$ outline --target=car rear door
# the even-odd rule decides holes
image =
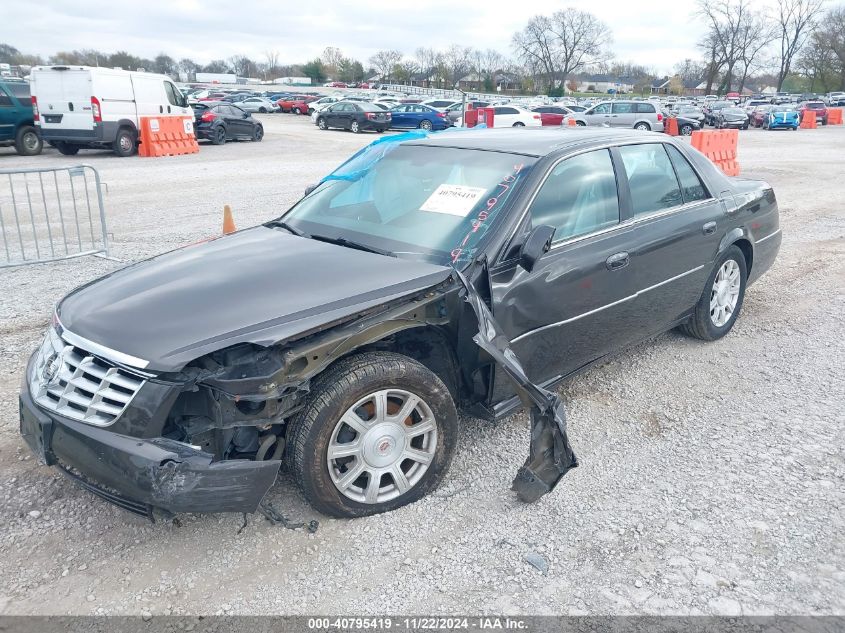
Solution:
[[[494,107],[494,127],[511,127],[518,117],[518,112],[515,108],[507,106]]]
[[[635,120],[634,104],[627,102],[614,102],[611,107],[611,112],[610,123],[611,127],[632,128]]]
[[[691,309],[700,297],[714,257],[726,228],[727,220],[720,200],[708,189],[703,180],[683,154],[671,144],[655,142],[618,147],[624,173],[622,184],[630,201],[633,226],[637,245],[633,254],[637,261],[636,282],[638,295],[635,328],[645,330],[649,334],[663,331]]]
[[[34,72],[33,93],[36,96],[40,115],[40,125],[46,136],[50,134],[74,133],[73,136],[93,136],[94,122],[91,100],[92,94],[92,84],[91,71],[86,70],[58,69],[51,68]]]
[[[404,128],[409,126],[408,119],[408,111],[411,106],[405,105],[400,105],[391,110],[392,122],[391,126],[397,128]]]
[[[516,246],[532,226],[549,225],[556,228],[552,246],[529,273],[515,262],[516,249],[512,243],[503,260],[490,271],[493,311],[532,380],[546,382],[571,373],[636,337],[629,324],[632,315],[638,263],[633,255],[637,251],[633,230],[625,222],[625,208],[617,190],[618,166],[607,148],[579,153],[554,163],[528,206],[525,223],[514,239]],[[496,375],[494,402],[509,397],[510,387],[505,376]]]

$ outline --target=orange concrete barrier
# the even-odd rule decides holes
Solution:
[[[800,124],[800,128],[805,129],[813,129],[817,128],[817,116],[814,110],[807,109],[803,113],[802,118]]]
[[[843,108],[828,108],[828,125],[839,125],[843,124]]]
[[[231,209],[229,205],[224,205],[223,224],[223,229],[222,231],[224,235],[228,234],[233,233],[237,230],[234,222],[232,213]]]
[[[673,136],[678,136],[679,134],[677,119],[673,117],[668,117],[665,122],[665,131],[668,135]]]
[[[739,130],[716,130],[708,131],[701,130],[692,132],[691,141],[692,146],[701,152],[727,175],[737,177],[740,173],[740,166],[738,161],[737,150],[739,134]]]
[[[157,117],[141,117],[140,121],[141,125],[139,151],[139,155],[143,157],[155,157],[199,153],[199,148],[193,126],[193,118],[185,116],[159,116]]]

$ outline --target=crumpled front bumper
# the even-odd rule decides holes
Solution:
[[[109,430],[69,419],[44,411],[33,402],[26,379],[30,370],[28,366],[21,389],[20,400],[20,432],[31,449],[44,464],[57,466],[87,489],[107,500],[137,514],[152,518],[155,509],[172,513],[187,512],[254,512],[275,480],[281,465],[280,461],[225,460],[213,462],[213,456],[189,445],[164,438],[141,439],[118,434]]]

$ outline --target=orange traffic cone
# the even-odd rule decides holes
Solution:
[[[229,205],[224,205],[223,220],[223,234],[226,235],[234,232],[237,230],[234,222],[231,209]]]
[[[577,124],[574,118],[569,118],[567,121],[567,125],[570,126],[576,126]]]

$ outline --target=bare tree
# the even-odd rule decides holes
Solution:
[[[528,66],[541,70],[546,77],[549,87],[554,88],[562,85],[567,76],[580,70],[587,66],[610,58],[608,47],[612,39],[610,29],[591,13],[571,8],[562,11],[558,11],[549,16],[538,15],[531,18],[525,28],[513,36],[513,47],[518,57]]]
[[[324,49],[321,58],[326,73],[335,78],[339,71],[340,64],[344,57],[342,51],[336,47],[329,46]]]
[[[264,68],[264,78],[265,80],[273,78],[277,71],[279,63],[279,52],[276,50],[268,50],[263,53],[266,61]]]
[[[781,90],[784,81],[789,73],[793,60],[806,42],[810,34],[815,27],[822,12],[824,0],[783,0],[778,3],[778,10],[777,25],[780,44],[780,67],[778,73],[777,89]]]
[[[380,76],[382,81],[389,81],[394,67],[402,58],[402,53],[395,50],[380,50],[369,58],[369,62]]]
[[[443,54],[443,64],[445,68],[447,81],[450,88],[458,84],[461,79],[468,74],[472,67],[470,57],[472,52],[471,48],[461,46],[457,44],[452,44]]]
[[[749,13],[740,31],[738,51],[739,55],[739,61],[742,66],[742,73],[740,77],[738,89],[742,91],[750,74],[759,69],[761,52],[767,48],[776,37],[774,25],[761,13]]]
[[[708,26],[708,34],[703,43],[704,47],[711,52],[711,62],[724,70],[720,88],[725,92],[731,91],[737,66],[741,62],[743,41],[751,14],[748,0],[697,0],[700,15],[705,18]]]

